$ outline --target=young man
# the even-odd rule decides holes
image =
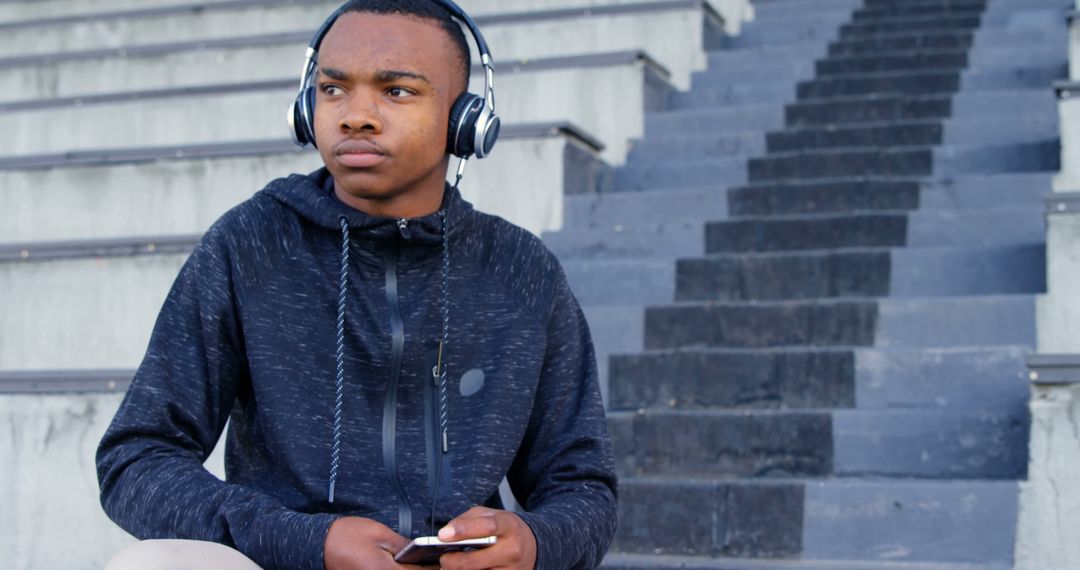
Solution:
[[[450,107],[467,86],[470,57],[461,29],[438,3],[418,0],[354,1],[327,32],[319,50],[313,134],[326,168],[278,180],[216,221],[181,270],[156,322],[147,354],[97,454],[102,504],[112,519],[140,539],[176,538],[219,543],[237,549],[265,570],[396,568],[393,556],[413,537],[435,534],[446,541],[495,535],[498,543],[486,549],[441,556],[442,568],[573,568],[599,565],[615,527],[615,476],[588,328],[557,261],[536,237],[498,218],[477,212],[445,183]],[[214,478],[202,466],[228,421],[226,483]],[[520,515],[488,507],[504,475],[525,509]]]

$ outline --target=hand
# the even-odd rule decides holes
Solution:
[[[481,507],[475,507],[453,520],[440,530],[438,536],[442,541],[454,541],[472,538],[481,538],[494,535],[498,538],[495,545],[469,552],[452,553],[444,554],[440,559],[440,565],[445,570],[522,569],[533,570],[536,562],[536,541],[531,529],[518,515],[505,511]]]
[[[410,569],[419,569],[419,566],[407,566],[396,563],[393,557],[410,542],[384,525],[373,520],[359,517],[345,517],[337,520],[331,525],[324,544],[324,563],[326,570]]]

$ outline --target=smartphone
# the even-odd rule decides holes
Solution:
[[[469,551],[488,547],[495,544],[498,539],[494,536],[450,542],[441,541],[436,536],[416,538],[395,556],[395,561],[402,564],[425,565],[438,565],[440,555],[453,552]]]

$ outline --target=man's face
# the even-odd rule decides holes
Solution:
[[[398,14],[346,13],[339,18],[325,37],[319,52],[319,67],[316,79],[315,135],[319,151],[339,190],[359,199],[380,202],[402,200],[436,192],[441,196],[447,168],[446,142],[450,107],[462,88],[463,79],[454,55],[456,51],[449,35],[434,22]]]

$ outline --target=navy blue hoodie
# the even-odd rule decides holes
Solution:
[[[219,218],[183,266],[161,309],[145,357],[96,455],[102,505],[111,518],[138,538],[183,538],[214,541],[233,546],[267,569],[323,569],[323,546],[329,526],[340,515],[372,517],[408,538],[430,534],[472,506],[490,502],[505,474],[538,543],[537,568],[596,567],[614,535],[616,482],[588,327],[557,260],[535,236],[499,218],[477,212],[449,187],[439,212],[407,221],[372,217],[342,204],[332,193],[332,178],[323,170],[278,180]],[[224,483],[202,468],[228,421]],[[443,338],[444,306],[449,318],[440,374],[439,340]],[[449,264],[444,267],[444,226]],[[339,334],[339,301],[345,305]]]

